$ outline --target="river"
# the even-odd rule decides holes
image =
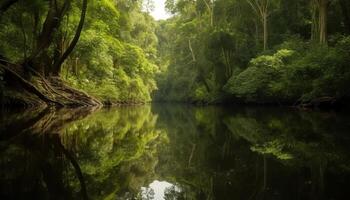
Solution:
[[[223,200],[228,199],[305,200],[344,200],[350,198],[350,115],[344,112],[300,111],[289,108],[236,107],[210,106],[201,107],[177,104],[156,104],[140,106],[129,106],[106,109],[90,110],[86,108],[76,109],[46,109],[7,111],[2,113],[0,127],[0,199],[148,199],[197,199],[201,200],[212,199]]]

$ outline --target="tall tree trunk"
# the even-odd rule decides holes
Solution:
[[[87,6],[88,2],[87,0],[83,0],[82,10],[80,19],[79,24],[76,31],[75,35],[72,41],[65,52],[64,52],[62,56],[58,61],[54,63],[52,74],[53,75],[58,76],[61,70],[61,67],[64,62],[72,52],[76,45],[80,37],[83,27],[87,10]]]
[[[264,52],[267,48],[268,40],[268,34],[267,19],[268,21],[267,17],[267,13],[264,13],[263,16],[263,44]]]
[[[262,1],[256,0],[246,0],[255,13],[259,18],[260,22],[262,23],[263,31],[263,49],[264,51],[267,49],[268,43],[268,18],[270,14],[269,11],[269,6],[271,2],[268,0],[260,0]]]
[[[255,28],[255,38],[256,46],[258,47],[260,42],[259,41],[259,35],[260,37],[259,31],[260,33],[259,28],[259,21],[258,20],[254,20]]]
[[[327,28],[328,10],[328,0],[319,0],[319,26],[320,36],[319,34],[320,43],[323,44],[327,43]]]
[[[64,0],[63,6],[59,7],[57,0],[50,0],[49,6],[49,10],[46,17],[42,30],[38,37],[36,44],[36,49],[34,49],[30,57],[25,61],[24,65],[30,65],[37,71],[42,74],[44,74],[45,70],[49,68],[51,64],[51,59],[48,54],[47,50],[52,43],[54,34],[59,27],[63,17],[69,6],[69,0]]]
[[[211,12],[211,27],[215,26],[214,25],[214,3],[212,2],[211,10],[210,14]]]
[[[318,0],[312,0],[311,3],[311,16],[312,20],[311,27],[311,40],[314,41],[319,41],[319,26],[318,7]]]
[[[313,0],[311,1],[312,21],[312,40],[318,41],[321,44],[326,44],[327,42],[327,33],[328,25],[327,27],[328,15],[328,8],[329,0]]]

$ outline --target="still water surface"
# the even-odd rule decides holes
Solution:
[[[192,199],[205,200],[209,199],[270,200],[345,200],[350,198],[350,114],[338,112],[301,112],[286,108],[224,107],[198,107],[183,105],[173,105],[158,104],[152,105],[114,108],[91,111],[86,109],[68,110],[33,110],[2,113],[0,124],[0,199],[36,199],[162,199],[171,200]]]

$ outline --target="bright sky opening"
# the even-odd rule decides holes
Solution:
[[[154,20],[159,20],[166,19],[170,17],[171,17],[171,15],[165,11],[165,0],[154,0],[155,9],[151,12],[151,15],[156,19]]]

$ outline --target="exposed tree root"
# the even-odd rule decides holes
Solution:
[[[26,104],[27,107],[34,106],[37,104],[42,104],[43,102],[48,105],[52,105],[60,107],[72,107],[89,106],[93,107],[102,105],[102,103],[96,99],[83,92],[70,87],[65,83],[58,77],[48,77],[46,78],[34,70],[29,68],[29,70],[33,75],[29,80],[25,78],[24,71],[22,66],[16,65],[11,63],[5,64],[0,63],[0,67],[5,71],[5,77],[11,81],[9,82],[16,82],[15,86],[12,87],[10,95],[7,95],[7,104],[11,104],[13,102],[20,102],[13,104],[19,105]],[[28,102],[26,97],[22,96],[28,96]],[[22,98],[16,98],[20,96]]]
[[[63,106],[64,105],[59,102],[54,100],[49,97],[41,92],[37,87],[30,82],[25,79],[15,71],[10,68],[10,67],[0,64],[0,65],[5,71],[5,73],[9,73],[12,78],[16,79],[21,85],[23,88],[29,92],[34,94],[43,101],[48,103],[51,104],[55,104],[61,106]]]
[[[49,81],[54,88],[61,94],[66,94],[66,95],[69,99],[73,99],[77,100],[82,103],[88,106],[101,106],[102,104],[100,101],[93,97],[89,95],[82,91],[80,91],[69,86],[59,77],[50,77]]]
[[[23,132],[26,132],[40,134],[63,134],[62,130],[67,124],[68,123],[73,122],[77,120],[85,118],[88,115],[92,113],[98,109],[98,107],[79,107],[81,108],[71,109],[62,108],[60,109],[53,109],[42,111],[46,114],[42,116],[40,120],[37,120],[36,123],[30,124],[32,125],[25,128],[27,129],[23,129]]]

